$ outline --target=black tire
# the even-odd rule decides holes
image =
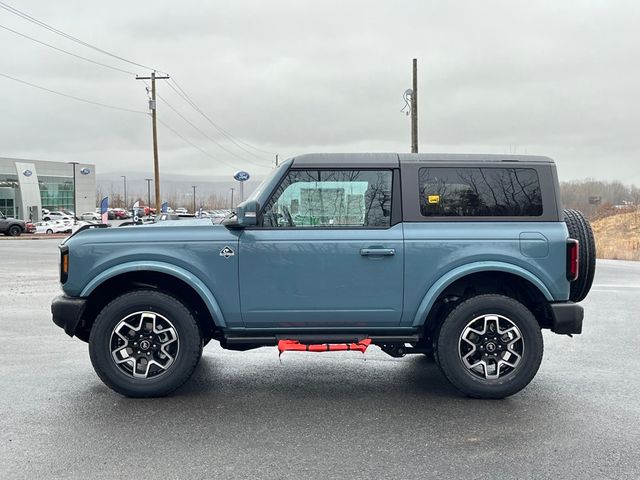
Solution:
[[[46,232],[46,234],[53,234],[53,230],[51,229],[47,229]]]
[[[591,288],[595,274],[596,258],[596,249],[594,236],[589,222],[582,213],[576,210],[568,209],[564,209],[564,216],[569,233],[569,237],[579,241],[579,273],[578,277],[575,281],[571,282],[569,299],[574,302],[580,302],[586,297]]]
[[[22,232],[22,228],[18,225],[13,225],[9,227],[8,232],[9,236],[15,237],[20,236]]]
[[[92,327],[89,339],[89,350],[91,361],[96,372],[103,382],[116,392],[129,397],[157,397],[164,396],[174,391],[186,382],[193,372],[202,354],[202,341],[197,323],[188,308],[177,299],[167,294],[151,290],[138,290],[118,297],[103,308]],[[115,330],[124,318],[132,318],[131,322],[135,322],[135,316],[141,312],[151,312],[163,321],[167,320],[175,332],[177,339],[173,346],[176,350],[173,354],[174,361],[164,370],[154,376],[143,378],[135,378],[127,369],[134,371],[139,363],[137,358],[132,365],[125,362],[118,365],[112,355],[113,340],[119,341],[119,336],[115,336]],[[158,338],[148,341],[147,352],[153,360],[158,354],[162,357],[165,352],[160,349],[151,349],[153,343],[163,341]],[[136,337],[138,333],[146,335],[153,333],[143,328],[143,321],[139,320],[139,331],[129,330]],[[137,338],[132,338],[125,346],[136,345],[131,342]],[[155,367],[147,367],[148,374]],[[141,340],[137,348],[143,349]]]
[[[475,398],[502,399],[518,392],[528,385],[538,371],[543,355],[543,341],[540,327],[534,316],[524,305],[509,297],[493,294],[473,297],[461,303],[450,313],[443,323],[438,335],[436,353],[437,362],[445,377],[459,390],[467,396]],[[483,342],[479,335],[478,347],[472,347],[480,359],[489,356],[486,362],[493,362],[491,355],[498,355],[495,359],[509,360],[515,357],[520,360],[512,360],[514,368],[503,365],[498,367],[499,372],[497,378],[486,378],[487,367],[476,367],[475,371],[465,364],[461,350],[467,345],[462,339],[463,333],[468,332],[467,326],[474,325],[473,321],[481,322],[484,316],[498,315],[502,323],[506,319],[518,329],[521,339],[507,347],[507,343],[488,338],[488,342]],[[508,352],[512,348],[521,350],[517,356]],[[488,335],[499,337],[506,334],[492,333],[486,328]],[[489,343],[493,343],[493,347],[489,349]],[[484,320],[485,328],[488,321]]]

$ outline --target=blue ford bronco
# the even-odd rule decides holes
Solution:
[[[203,346],[213,338],[225,349],[242,350],[279,345],[301,345],[310,350],[375,345],[393,357],[422,353],[435,361],[449,381],[466,396],[501,399],[522,390],[536,374],[543,356],[542,328],[560,334],[581,334],[583,310],[579,303],[589,292],[595,271],[595,247],[590,225],[578,211],[562,209],[555,164],[547,157],[501,155],[397,154],[307,154],[290,159],[272,171],[252,195],[218,226],[208,219],[159,222],[138,227],[81,229],[60,245],[60,281],[64,292],[52,304],[53,321],[67,333],[89,343],[90,358],[99,377],[113,390],[135,398],[167,395],[188,380],[201,357]]]

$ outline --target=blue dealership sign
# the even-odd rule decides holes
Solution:
[[[239,171],[234,174],[234,179],[240,182],[243,182],[249,180],[250,176],[250,174],[248,172],[244,171]]]

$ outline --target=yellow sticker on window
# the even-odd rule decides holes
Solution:
[[[428,203],[431,204],[436,204],[440,202],[440,195],[429,195],[428,198]]]

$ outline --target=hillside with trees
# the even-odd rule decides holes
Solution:
[[[640,188],[634,185],[626,185],[618,181],[608,182],[591,179],[561,183],[561,190],[564,208],[573,208],[581,211],[589,217],[593,227],[598,258],[633,260],[640,260]]]

